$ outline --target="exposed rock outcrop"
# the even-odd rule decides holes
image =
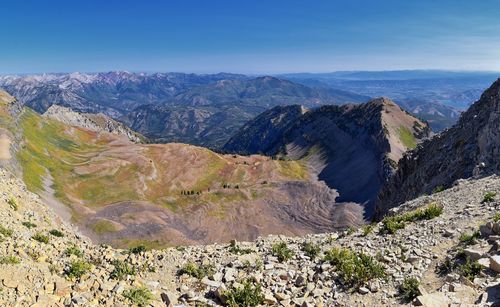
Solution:
[[[409,152],[399,162],[398,170],[389,183],[384,187],[379,196],[377,207],[378,217],[382,216],[388,209],[425,193],[431,193],[435,190],[450,187],[456,179],[500,173],[500,78],[487,90],[483,93],[480,99],[464,112],[456,125],[420,145],[414,150]]]
[[[118,135],[124,135],[131,141],[135,143],[142,143],[146,141],[146,138],[138,133],[132,130],[123,124],[112,119],[101,113],[98,114],[84,113],[74,111],[69,108],[57,105],[52,105],[43,115],[47,117],[55,119],[67,125],[80,127],[97,132],[107,132]]]

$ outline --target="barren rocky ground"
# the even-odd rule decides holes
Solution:
[[[500,223],[492,221],[499,212],[500,179],[497,175],[479,179],[461,180],[449,189],[407,202],[391,213],[396,218],[405,212],[414,217],[416,208],[443,208],[441,215],[404,221],[405,227],[387,234],[388,220],[356,230],[299,237],[272,236],[260,237],[256,241],[181,247],[158,250],[144,250],[140,247],[129,250],[114,249],[105,245],[96,245],[58,217],[35,194],[28,192],[22,181],[0,168],[0,279],[1,283],[0,304],[10,306],[125,306],[135,304],[146,306],[185,306],[228,305],[240,298],[244,288],[260,304],[283,306],[362,306],[418,304],[426,306],[493,305],[500,301],[500,264],[498,250],[500,239]],[[409,282],[409,278],[415,278],[420,286],[410,287],[410,299],[404,301],[399,285]],[[335,256],[343,247],[365,260],[350,262],[347,256]],[[350,274],[349,267],[356,273]]]

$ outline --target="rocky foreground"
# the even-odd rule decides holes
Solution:
[[[125,306],[135,304],[141,306],[200,306],[225,304],[231,306],[264,304],[282,306],[333,306],[338,305],[363,306],[417,304],[427,306],[456,306],[464,304],[492,305],[500,300],[500,224],[499,219],[500,177],[492,176],[480,179],[461,180],[449,189],[408,202],[391,212],[394,218],[357,230],[351,229],[341,232],[295,238],[276,236],[260,238],[254,242],[181,247],[147,251],[140,246],[130,250],[121,250],[95,245],[57,217],[36,195],[27,191],[23,183],[4,170],[0,168],[0,305],[17,306]],[[418,208],[434,208],[427,211],[414,211]]]

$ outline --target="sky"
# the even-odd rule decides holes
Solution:
[[[118,70],[150,72],[169,71],[205,73],[225,72],[250,73],[328,72],[342,70],[373,70],[432,69],[500,71],[500,6],[497,1],[423,0],[336,1],[260,0],[243,1],[233,0],[179,0],[175,1],[145,0],[138,1],[120,0],[25,1],[24,0],[0,2],[0,70],[2,74],[82,71],[91,72]]]

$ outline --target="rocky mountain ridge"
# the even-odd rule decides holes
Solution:
[[[482,94],[480,99],[471,106],[467,111],[463,113],[456,125],[420,145],[414,150],[407,153],[399,162],[398,170],[389,183],[380,193],[377,208],[381,215],[390,208],[419,195],[448,187],[457,179],[500,173],[500,79]]]
[[[308,111],[297,106],[278,107],[265,112],[245,125],[223,148],[225,151],[243,154],[263,153],[269,155],[283,156],[293,159],[304,159],[317,175],[331,187],[339,191],[339,200],[371,204],[382,186],[394,172],[398,161],[406,150],[413,148],[419,142],[430,136],[430,131],[427,124],[405,112],[388,98],[379,98],[364,104],[336,106],[324,106]],[[369,215],[372,209],[370,204],[367,209]]]
[[[142,143],[148,140],[145,137],[136,132],[133,131],[122,123],[116,121],[101,113],[98,114],[84,113],[74,111],[69,108],[56,105],[52,105],[43,115],[43,116],[57,120],[67,125],[80,127],[97,132],[106,132],[127,137],[131,141],[135,143]]]

